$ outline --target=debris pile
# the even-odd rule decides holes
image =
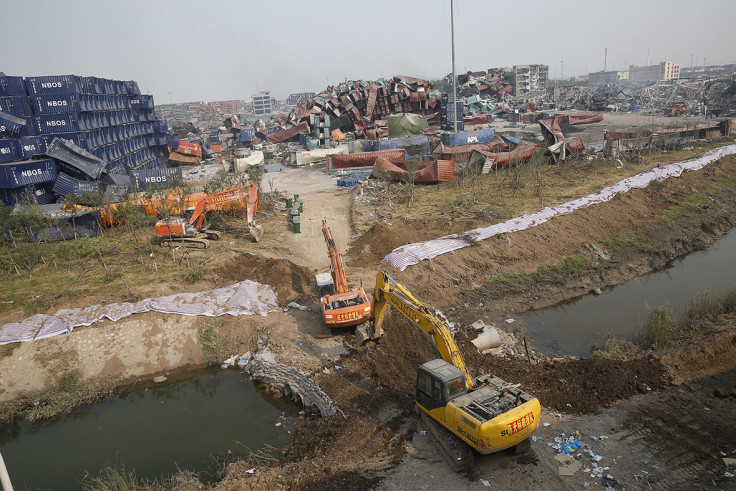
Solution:
[[[354,132],[359,135],[365,135],[367,130],[386,126],[386,120],[389,115],[401,113],[411,113],[425,116],[431,121],[438,116],[441,104],[440,95],[433,83],[418,78],[401,75],[397,75],[388,79],[380,78],[376,81],[358,80],[328,87],[311,101],[300,101],[287,117],[275,118],[275,122],[282,131],[310,120],[309,116],[313,113],[323,113],[330,117],[330,132],[338,129],[343,132]],[[309,132],[314,134],[316,130],[310,123]]]
[[[705,78],[645,83],[624,82],[607,84],[594,87],[561,87],[555,89],[557,108],[562,109],[572,108],[596,111],[642,111],[653,113],[675,115],[671,110],[677,107],[685,107],[688,114],[703,114],[707,113],[716,117],[725,116],[736,110],[736,83],[729,77]]]
[[[265,335],[258,339],[258,349],[247,366],[253,380],[264,384],[281,392],[287,397],[302,404],[307,409],[324,417],[332,416],[340,410],[332,402],[330,398],[317,385],[314,380],[293,367],[278,363],[270,350],[268,340]]]
[[[576,430],[574,434],[563,433],[554,438],[554,442],[548,442],[547,446],[556,451],[555,459],[563,465],[558,467],[558,475],[563,476],[571,476],[581,470],[584,474],[588,474],[590,478],[599,479],[602,486],[612,488],[618,487],[620,483],[610,474],[611,468],[607,465],[598,465],[605,459],[602,455],[595,453],[590,445],[580,441],[580,432]],[[599,442],[608,439],[608,436],[592,436],[592,441]],[[613,459],[611,464],[615,464],[617,460]],[[585,488],[590,484],[585,482]],[[537,437],[532,437],[535,441]]]

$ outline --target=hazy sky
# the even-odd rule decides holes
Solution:
[[[257,90],[269,89],[276,98],[285,98],[290,92],[321,91],[327,84],[349,79],[373,79],[401,74],[434,79],[451,72],[450,0],[293,1],[87,0],[1,0],[4,40],[0,58],[0,70],[9,75],[33,76],[74,74],[137,81],[143,92],[153,94],[157,103],[249,99]],[[733,27],[736,0],[618,0],[614,3],[595,0],[520,1],[510,0],[455,0],[456,67],[458,72],[519,64],[549,64],[551,77],[559,76],[563,60],[565,77],[603,69],[604,48],[608,48],[608,69],[623,69],[628,64],[647,64],[647,50],[652,64],[669,59],[689,68],[692,54],[710,65],[736,62],[736,31]]]

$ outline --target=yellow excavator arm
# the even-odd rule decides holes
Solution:
[[[422,304],[407,290],[385,272],[381,272],[377,275],[375,288],[372,302],[373,324],[367,328],[373,330],[367,336],[372,339],[380,338],[383,333],[382,325],[387,306],[391,304],[418,327],[431,337],[442,358],[447,362],[453,365],[464,373],[468,390],[474,386],[473,378],[468,372],[462,356],[449,330],[443,321]],[[357,336],[365,335],[364,331]]]

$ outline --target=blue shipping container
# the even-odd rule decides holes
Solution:
[[[0,76],[0,96],[27,96],[27,92],[22,77],[10,76]]]
[[[21,154],[18,142],[18,140],[14,139],[0,139],[0,163],[5,163],[13,161],[21,160]]]
[[[53,200],[54,196],[47,188],[42,188],[36,189],[35,185],[30,185],[14,189],[0,189],[0,203],[12,207],[21,202],[39,203],[40,204],[47,203]],[[38,199],[35,193],[39,194]]]
[[[243,128],[242,127],[240,136],[241,141],[248,142],[255,140],[256,136],[255,128],[251,126],[248,126]]]
[[[474,132],[448,133],[442,135],[442,141],[445,145],[452,146],[458,146],[472,144],[485,143],[491,141],[495,136],[495,130],[491,129],[482,129]]]
[[[33,116],[27,119],[29,126],[29,134],[41,134],[65,132],[73,132],[80,131],[80,127],[78,122],[76,113],[61,113],[59,114],[53,114]]]
[[[125,84],[126,91],[128,95],[140,95],[141,93],[138,85],[137,82],[133,81],[126,81]]]
[[[80,103],[77,95],[71,94],[58,94],[56,95],[37,95],[28,97],[33,105],[34,113],[37,115],[76,112],[80,111]]]
[[[0,138],[17,138],[28,135],[28,129],[26,120],[0,111]]]
[[[43,154],[45,151],[47,146],[44,138],[39,136],[28,136],[18,139],[18,145],[21,159],[26,160],[36,155]]]
[[[0,111],[21,118],[32,115],[32,112],[27,97],[19,96],[12,96],[8,97],[0,97]]]
[[[61,211],[62,204],[56,203],[57,204],[43,205],[38,207],[42,211],[56,219],[57,223],[50,227],[41,229],[33,229],[28,239],[32,242],[50,241],[76,238],[80,236],[88,236],[93,237],[99,234],[101,227],[101,219],[99,210],[90,211],[64,212]]]
[[[37,95],[68,94],[81,93],[82,85],[78,77],[71,75],[55,76],[29,77],[25,79],[27,91],[30,96]]]
[[[80,196],[84,193],[99,193],[99,186],[97,182],[91,181],[85,181],[74,178],[60,171],[52,189],[53,192],[58,195],[63,196],[71,195]]]
[[[137,95],[130,98],[131,107],[134,109],[154,109],[153,96],[149,95]]]
[[[0,188],[17,188],[29,185],[48,182],[53,182],[57,176],[57,169],[55,163],[50,159],[42,160],[30,160],[0,164]]]
[[[147,189],[150,185],[167,186],[173,186],[182,179],[182,170],[177,166],[172,168],[165,168],[143,169],[131,170],[129,173],[131,177],[131,185],[133,189],[138,191]]]
[[[108,163],[102,160],[71,142],[67,140],[56,138],[46,149],[46,155],[55,159],[59,169],[75,177],[85,179],[87,178],[98,179]]]

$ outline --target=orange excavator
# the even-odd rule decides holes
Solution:
[[[199,201],[195,207],[186,209],[186,214],[190,218],[177,217],[160,220],[156,223],[156,235],[161,238],[161,247],[167,247],[181,245],[189,247],[206,249],[209,245],[209,240],[220,240],[220,232],[209,229],[210,223],[207,216],[208,212],[216,210],[246,210],[248,227],[257,243],[263,236],[263,227],[255,224],[254,220],[258,207],[258,192],[256,186],[250,183],[249,184],[210,195]]]
[[[319,293],[321,297],[321,307],[325,324],[331,328],[336,328],[357,325],[367,321],[371,316],[371,304],[363,288],[349,290],[342,262],[342,256],[338,251],[331,233],[325,219],[322,220],[322,228],[331,264],[331,278],[325,273],[316,275],[316,280]]]

